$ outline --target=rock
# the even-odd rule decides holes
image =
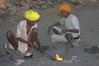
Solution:
[[[89,32],[93,32],[93,30],[89,30]]]
[[[2,49],[0,52],[0,62],[5,62],[16,61],[17,56],[16,55],[14,51],[8,48],[4,48],[6,49]]]
[[[0,9],[5,9],[5,0],[0,0]]]
[[[22,11],[23,12],[26,10],[31,8],[32,9],[42,10],[55,7],[59,4],[63,2],[68,2],[74,5],[79,5],[79,4],[88,6],[92,5],[96,5],[97,2],[98,4],[97,0],[6,0],[5,3],[5,10],[0,10],[0,15],[6,14],[11,16],[16,15],[20,15],[18,16],[22,15]]]
[[[76,0],[80,3],[79,4],[87,6],[93,6],[98,4],[98,0]]]

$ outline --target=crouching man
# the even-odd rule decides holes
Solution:
[[[51,35],[51,41],[54,42],[68,42],[70,47],[76,47],[74,46],[78,47],[79,45],[80,35],[80,31],[78,18],[74,15],[72,13],[72,8],[69,4],[65,3],[61,3],[63,4],[60,4],[58,8],[59,12],[62,16],[62,19],[56,23],[49,27],[48,31],[48,35],[50,33],[51,29],[52,29],[54,33],[52,34]]]
[[[26,56],[31,56],[32,54],[32,50],[33,46],[36,46],[37,48],[41,48],[40,41],[39,43],[38,36],[38,22],[40,21],[38,21],[40,18],[40,16],[38,12],[31,10],[27,10],[29,11],[26,11],[24,15],[25,19],[26,20],[21,21],[17,26],[17,30],[16,35],[15,37],[14,34],[10,31],[9,31],[6,33],[8,41],[10,42],[10,48],[14,48],[16,52],[18,50],[19,51],[25,55]]]

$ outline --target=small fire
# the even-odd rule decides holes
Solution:
[[[63,57],[62,57],[57,53],[55,56],[55,60],[58,61],[63,61],[64,60]]]

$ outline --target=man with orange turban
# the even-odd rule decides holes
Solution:
[[[80,37],[80,31],[78,18],[74,15],[72,13],[72,8],[70,4],[66,3],[63,3],[59,5],[58,10],[62,16],[62,19],[56,23],[49,27],[48,32],[49,35],[52,29],[53,30],[53,34],[51,34],[51,42],[65,42],[68,47],[72,47],[72,48],[76,46],[77,48],[79,43]],[[68,45],[67,43],[68,41]]]
[[[29,10],[25,12],[24,15],[25,20],[21,21],[18,25],[17,28],[17,32],[15,37],[14,34],[10,31],[9,31],[6,33],[8,41],[10,42],[9,47],[10,45],[10,48],[14,49],[16,52],[18,50],[19,51],[26,56],[32,56],[32,50],[33,46],[36,46],[37,48],[41,48],[40,41],[39,43],[38,36],[38,21],[40,18],[40,16],[38,12],[31,10]]]

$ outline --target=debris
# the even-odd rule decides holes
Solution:
[[[15,61],[16,55],[15,57],[14,51],[10,50],[12,49],[4,48],[6,49],[2,49],[0,52],[0,62],[4,62]]]
[[[89,48],[85,48],[84,51],[88,53],[95,54],[95,53],[99,53],[99,46],[95,45]]]
[[[98,5],[98,0],[77,0],[78,3],[84,6],[93,6]]]
[[[93,32],[93,30],[89,30],[89,32]]]
[[[1,6],[0,7],[1,8],[0,11],[0,16],[4,14],[11,15],[11,16],[14,15],[19,15],[21,11],[24,12],[24,10],[30,9],[30,8],[39,10],[43,10],[56,7],[57,5],[61,3],[66,2],[73,4],[75,7],[75,5],[79,5],[86,6],[86,7],[91,5],[92,6],[97,5],[99,3],[98,0],[11,0],[13,1],[7,0],[6,1],[4,0],[0,0],[0,1],[5,1],[1,4],[3,4],[3,7],[0,3]],[[4,8],[3,10],[1,9]],[[18,12],[19,13],[19,14],[17,14]]]
[[[7,42],[5,42],[3,47],[0,51],[0,62],[5,62],[16,61],[16,59],[21,58],[23,58],[22,54],[20,54],[17,50],[16,52],[8,47],[8,46]]]
[[[5,0],[0,0],[0,9],[5,9]]]
[[[24,62],[26,62],[22,59],[17,59],[15,64],[18,65],[20,65]]]
[[[80,62],[79,58],[76,56],[72,56],[71,61],[75,63]]]

